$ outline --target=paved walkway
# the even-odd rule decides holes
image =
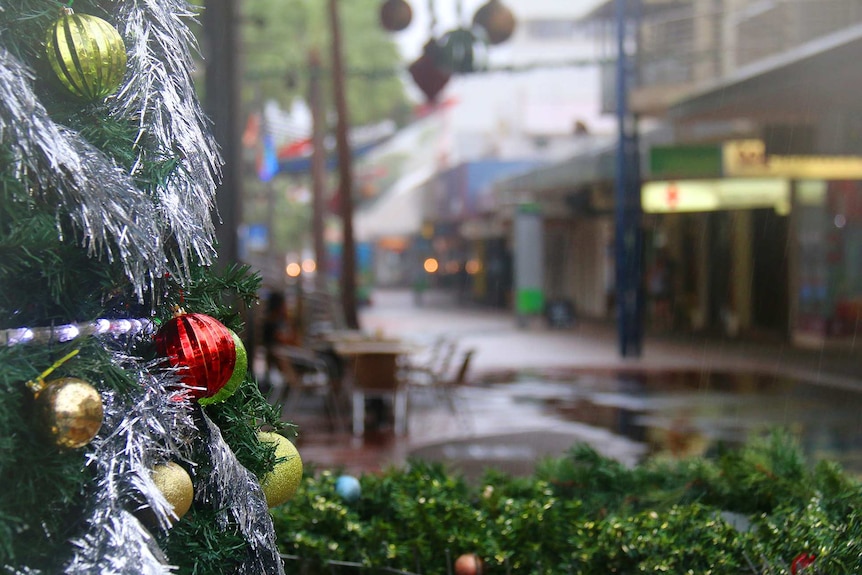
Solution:
[[[507,311],[459,307],[444,293],[426,293],[422,307],[415,307],[411,292],[377,290],[373,295],[373,304],[360,310],[361,329],[428,343],[441,334],[457,338],[462,347],[476,350],[471,368],[472,381],[506,381],[505,385],[469,386],[458,391],[459,410],[455,414],[431,397],[412,397],[408,436],[396,437],[390,429],[369,430],[362,439],[353,438],[346,430],[329,430],[320,404],[308,403],[284,417],[300,426],[299,448],[305,462],[317,467],[342,469],[354,473],[369,472],[404,463],[408,457],[416,455],[453,462],[466,474],[477,473],[484,465],[494,465],[512,472],[528,471],[541,456],[559,454],[577,441],[588,442],[604,454],[632,464],[642,456],[645,446],[604,429],[554,415],[542,405],[542,397],[553,400],[571,393],[571,385],[563,380],[569,374],[694,371],[706,374],[726,372],[784,375],[824,385],[862,390],[862,354],[855,351],[798,350],[781,343],[757,343],[673,335],[646,337],[642,358],[619,358],[614,325],[582,322],[570,330],[549,330],[540,320],[521,329]]]
[[[643,353],[640,358],[621,358],[618,353],[616,334],[613,324],[582,322],[568,330],[551,330],[539,319],[524,328],[519,328],[510,311],[459,307],[444,293],[427,293],[422,307],[416,307],[409,291],[379,290],[373,294],[373,305],[363,309],[360,314],[362,329],[426,342],[442,334],[457,337],[462,345],[476,349],[473,367],[478,372],[568,369],[621,371],[672,370],[735,371],[787,375],[813,382],[844,387],[862,387],[862,337],[858,349],[834,350],[815,350],[794,348],[787,343],[760,343],[713,337],[648,334],[645,338]]]

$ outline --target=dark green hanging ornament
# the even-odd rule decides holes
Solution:
[[[459,28],[446,33],[440,40],[440,46],[441,66],[457,74],[463,74],[475,71],[476,67],[476,63],[474,47],[477,39],[473,32],[464,28]]]

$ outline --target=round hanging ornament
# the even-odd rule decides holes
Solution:
[[[486,34],[488,43],[494,45],[504,42],[510,38],[514,31],[516,25],[516,21],[514,15],[510,9],[503,4],[501,0],[489,0],[486,4],[479,8],[475,14],[473,20],[473,24],[480,27]]]
[[[463,28],[459,28],[444,34],[440,41],[441,50],[440,54],[441,58],[441,63],[443,67],[457,74],[469,73],[474,71],[476,67],[476,55],[474,49],[476,38],[472,31]]]
[[[151,472],[151,477],[156,486],[171,506],[177,520],[183,517],[190,508],[194,497],[193,483],[189,475],[182,466],[174,462],[154,466]]]
[[[229,330],[234,342],[236,358],[234,369],[232,374],[225,385],[214,395],[210,397],[203,397],[198,400],[200,405],[206,405],[223,402],[235,393],[246,377],[248,368],[248,359],[246,349],[242,341],[234,331]]]
[[[275,455],[277,462],[273,470],[264,476],[260,483],[268,505],[270,507],[278,506],[292,498],[299,486],[303,473],[302,461],[298,451],[291,441],[279,434],[271,432],[258,432],[258,441],[275,444]]]
[[[161,327],[154,337],[156,349],[159,355],[167,358],[171,366],[176,367],[181,380],[189,389],[189,394],[195,399],[215,396],[233,376],[238,356],[233,332],[217,320],[208,315],[197,313],[186,314],[180,309],[175,316]]]
[[[86,446],[96,435],[101,428],[103,416],[103,404],[99,392],[86,381],[72,377],[66,377],[43,383],[45,384],[35,395],[37,418],[45,432],[55,444],[61,447],[74,449]]]
[[[436,40],[431,38],[423,48],[423,54],[414,62],[410,66],[408,70],[417,86],[425,95],[428,102],[434,102],[450,80],[451,72],[440,64],[443,58],[441,49]]]
[[[406,0],[386,0],[381,4],[380,11],[380,21],[383,28],[388,31],[393,32],[397,32],[403,30],[408,27],[412,19],[412,9]]]
[[[64,7],[62,14],[48,29],[46,37],[46,50],[48,61],[61,83],[74,95],[87,100],[94,100],[106,97],[117,90],[125,74],[127,59],[125,46],[119,32],[108,22],[95,16],[83,14],[75,14],[69,7]]]
[[[335,486],[336,493],[347,503],[354,503],[361,498],[361,485],[358,479],[349,475],[342,475],[337,478]]]

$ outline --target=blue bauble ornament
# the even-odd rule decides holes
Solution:
[[[347,475],[342,475],[337,478],[335,488],[336,491],[341,498],[348,503],[353,503],[359,500],[361,496],[361,487],[359,482],[355,477]]]

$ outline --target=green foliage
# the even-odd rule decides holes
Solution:
[[[286,105],[295,97],[308,95],[308,54],[311,49],[319,50],[324,76],[324,94],[332,94],[329,76],[330,71],[328,2],[308,0],[247,0],[243,6],[243,40],[248,56],[245,62],[244,103],[255,106],[260,100],[275,99]],[[349,72],[345,82],[351,123],[360,125],[403,116],[410,108],[401,82],[397,75],[401,60],[396,46],[389,35],[378,23],[379,5],[378,0],[355,0],[350,2],[339,2],[345,69]],[[327,96],[327,105],[332,106],[332,99]]]
[[[491,470],[476,484],[467,484],[459,475],[448,473],[442,465],[414,461],[406,468],[361,477],[362,498],[354,504],[343,502],[334,489],[338,472],[324,471],[307,477],[293,500],[272,511],[282,551],[304,559],[309,573],[327,573],[329,560],[359,562],[368,567],[385,567],[429,574],[450,573],[446,554],[453,561],[459,554],[477,552],[485,561],[484,573],[577,574],[590,575],[652,573],[735,575],[750,573],[749,560],[763,573],[788,575],[790,562],[801,553],[814,553],[819,573],[855,573],[862,551],[862,494],[859,482],[831,462],[808,468],[797,445],[785,434],[776,432],[767,437],[753,439],[741,449],[726,452],[713,459],[652,459],[631,469],[600,455],[588,446],[577,445],[565,456],[544,461],[533,476],[519,479]],[[739,514],[751,524],[748,529],[730,523],[730,512]]]

